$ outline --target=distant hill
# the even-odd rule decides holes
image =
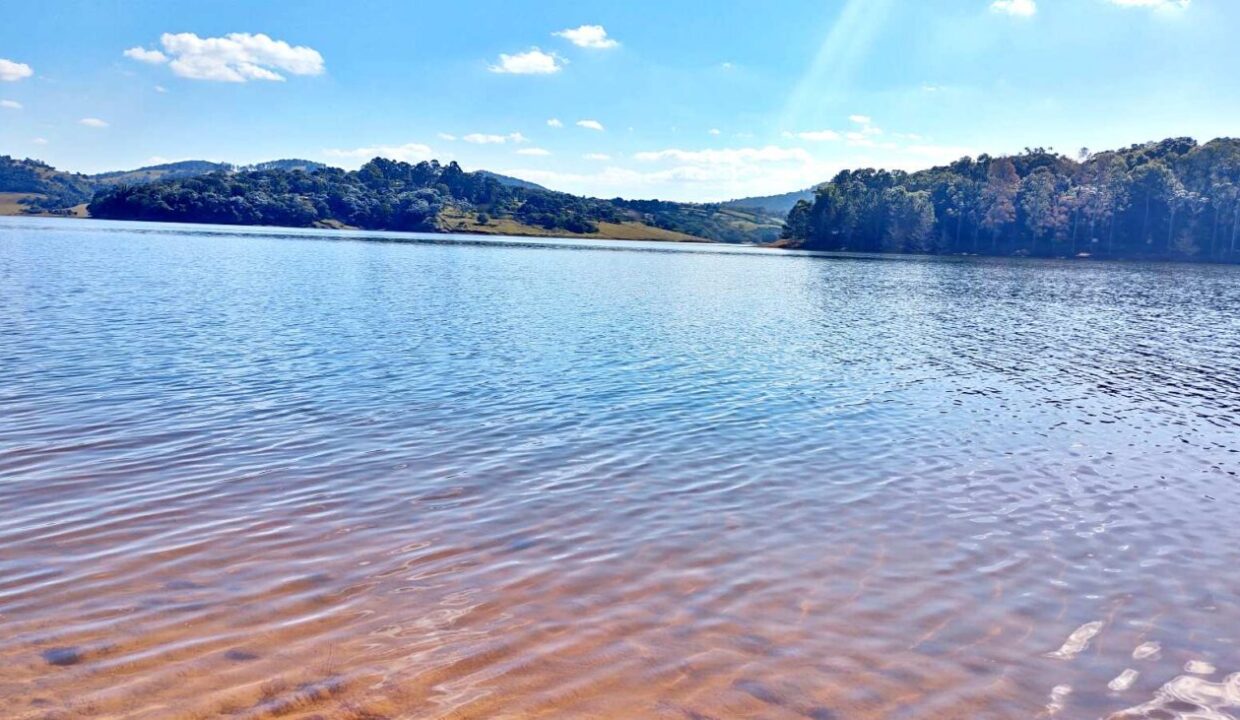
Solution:
[[[301,159],[281,159],[242,167],[228,163],[197,160],[180,161],[146,166],[131,170],[113,171],[91,175],[61,171],[39,160],[0,156],[0,193],[5,195],[6,201],[0,208],[0,214],[12,214],[24,211],[62,214],[70,208],[88,203],[96,192],[104,188],[121,185],[138,185],[161,181],[196,177],[211,173],[276,170],[313,172],[327,167],[324,163]]]
[[[11,200],[2,207],[8,208],[25,207],[36,211],[64,209],[89,201],[96,188],[96,184],[89,176],[60,171],[40,161],[31,159],[20,160],[7,156],[0,156],[0,193],[6,194]]]
[[[234,169],[243,170],[301,170],[307,172],[311,172],[328,167],[326,164],[308,160],[300,159],[279,159],[281,160],[268,161],[240,167]]]
[[[157,181],[155,180],[192,177],[212,172],[230,171],[234,168],[231,164],[196,160],[189,160],[142,167],[134,170],[105,172],[87,177],[97,185],[135,184]]]
[[[776,195],[741,198],[720,203],[725,207],[744,208],[764,211],[781,217],[786,216],[799,200],[812,201],[814,198],[814,188],[807,189]]]
[[[492,178],[496,180],[507,187],[522,188],[540,190],[548,190],[545,187],[532,182],[509,176],[480,169],[477,173],[483,176]]]
[[[191,160],[90,175],[63,172],[37,160],[0,156],[0,214],[38,213],[85,215],[87,208],[97,217],[300,226],[314,225],[494,234],[577,235],[640,239],[685,240],[703,239],[740,244],[776,241],[783,226],[782,213],[737,205],[680,203],[655,200],[595,199],[553,191],[529,181],[483,170],[467,174],[454,163],[443,165],[433,161],[414,165],[376,158],[358,171],[348,172],[309,160],[283,159],[246,166]],[[228,207],[208,207],[217,198],[228,201]]]
[[[415,165],[376,157],[354,172],[329,167],[303,172],[280,169],[239,170],[186,177],[168,177],[141,184],[112,184],[101,187],[88,207],[95,218],[305,227],[319,226],[412,231],[534,235],[562,235],[634,239],[707,240],[726,242],[771,242],[779,237],[783,219],[750,209],[652,200],[599,199],[570,195],[485,171],[466,172],[456,163],[421,162]]]

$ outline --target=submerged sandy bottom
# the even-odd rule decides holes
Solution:
[[[319,242],[182,228],[26,221],[0,227],[0,506],[0,718],[684,718],[938,719],[943,718],[1240,718],[1240,527],[1236,497],[1240,399],[1240,276],[1228,269],[1043,263],[874,261],[581,248]]]

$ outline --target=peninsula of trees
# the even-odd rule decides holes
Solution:
[[[1042,149],[1030,149],[1017,156],[964,158],[950,165],[912,173],[867,169],[842,172],[816,190],[812,201],[800,200],[788,214],[781,245],[808,249],[915,253],[1013,255],[1056,257],[1082,256],[1240,262],[1240,139],[1217,139],[1200,146],[1190,138],[1177,138],[1094,154],[1083,149],[1075,159]]]
[[[116,184],[99,190],[87,207],[91,216],[100,218],[251,225],[256,224],[300,227],[329,226],[401,231],[446,232],[456,231],[595,235],[606,224],[607,236],[661,239],[706,239],[725,242],[771,241],[777,239],[782,224],[779,217],[754,210],[724,208],[716,204],[692,204],[652,200],[598,199],[571,195],[484,171],[466,172],[456,163],[421,162],[414,164],[376,157],[354,172],[324,166],[309,170],[277,168],[210,173],[137,184]]]

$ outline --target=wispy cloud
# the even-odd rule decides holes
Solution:
[[[871,144],[870,136],[883,135],[883,130],[874,124],[872,118],[866,115],[855,114],[850,116],[850,121],[859,126],[858,130],[845,133],[845,137],[854,145],[863,145],[867,146]]]
[[[735,148],[698,150],[670,149],[635,153],[634,158],[644,162],[652,162],[669,160],[700,165],[733,165],[757,162],[779,162],[791,160],[806,160],[810,157],[807,151],[802,148],[788,148],[771,145],[759,148]]]
[[[531,156],[548,156],[552,153],[544,148],[534,147],[529,148],[522,148],[517,150],[516,153],[520,155]]]
[[[101,119],[93,117],[84,117],[77,122],[81,125],[94,128],[105,128],[109,126],[107,122]]]
[[[21,110],[24,106],[19,102],[7,99],[2,99],[4,100],[0,100],[0,107],[8,109],[17,110]]]
[[[38,145],[44,145],[48,144],[48,140],[44,138],[40,137],[35,137],[37,138],[33,138],[32,143]]]
[[[717,136],[721,135],[721,131],[717,128],[712,128],[707,131],[709,135],[713,136]]]
[[[818,157],[805,148],[788,146],[743,147],[724,149],[672,148],[639,153],[633,156],[636,168],[607,163],[590,172],[565,172],[547,168],[509,168],[503,172],[557,189],[602,197],[657,197],[676,200],[705,201],[786,192],[790,189],[808,187],[826,181],[843,168],[878,167],[911,171],[950,162],[976,152],[970,148],[922,143],[898,147],[890,142],[857,149],[846,155],[833,153],[831,158]],[[593,160],[606,161],[612,158],[600,154],[584,156]]]
[[[837,141],[841,139],[841,134],[835,130],[825,129],[823,130],[794,132],[783,132],[782,136],[788,138],[797,138],[812,142]]]
[[[528,142],[528,138],[518,132],[514,132],[507,135],[476,133],[471,133],[461,137],[465,142],[473,144],[504,144],[509,142],[516,143],[521,143]]]
[[[135,47],[127,49],[123,52],[123,56],[137,61],[152,64],[161,64],[167,62],[168,58],[164,53],[157,50],[152,50],[139,47]]]
[[[594,161],[609,161],[612,159],[610,155],[602,153],[589,153],[582,155],[583,159]]]
[[[154,90],[159,93],[163,94],[168,92],[167,88],[161,85],[155,85]]]
[[[603,131],[605,128],[599,121],[590,119],[583,119],[576,122],[576,126],[597,131]]]
[[[620,43],[609,37],[603,26],[599,25],[583,25],[576,28],[566,29],[552,34],[567,39],[575,45],[586,48],[605,49],[617,47]]]
[[[418,143],[409,143],[402,145],[386,145],[362,147],[351,149],[325,149],[322,154],[327,157],[355,161],[354,164],[360,164],[375,157],[380,157],[408,162],[416,162],[432,159],[433,155],[432,149],[426,145]]]
[[[546,125],[553,128],[561,128],[564,126],[562,121],[556,118],[551,118],[546,121]]]
[[[514,175],[560,189],[606,197],[617,196],[653,196],[691,200],[708,200],[785,191],[789,188],[806,187],[830,177],[839,169],[839,165],[819,163],[803,148],[762,147],[700,150],[677,148],[638,153],[633,158],[646,167],[636,169],[607,164],[596,171],[581,173],[567,173],[548,169],[530,168],[509,171]],[[601,154],[586,155],[587,159],[607,162],[611,157]]]
[[[1110,4],[1122,7],[1137,8],[1150,8],[1158,10],[1181,10],[1186,9],[1191,5],[1191,0],[1107,0]]]
[[[489,67],[490,72],[505,74],[553,74],[559,72],[568,61],[552,53],[542,52],[537,46],[523,53],[511,54],[500,54],[497,62]]]
[[[8,59],[0,58],[0,81],[9,82],[14,82],[33,76],[33,69],[27,64],[13,61]]]
[[[1031,17],[1037,13],[1037,6],[1035,0],[994,0],[989,7],[992,11],[1006,14],[1017,17]]]
[[[439,139],[447,141],[454,141],[457,139],[455,135],[449,133],[441,132],[436,135]]]
[[[222,82],[243,83],[251,81],[283,81],[287,78],[280,73],[306,76],[322,74],[325,70],[323,56],[317,51],[307,46],[294,46],[282,40],[276,40],[264,34],[233,33],[220,37],[200,37],[193,33],[165,33],[159,38],[163,51],[135,47],[124,51],[124,56],[149,64],[167,64],[175,75],[190,79]]]

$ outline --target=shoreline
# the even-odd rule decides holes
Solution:
[[[515,223],[498,223],[488,226],[450,228],[422,231],[395,230],[378,228],[365,228],[338,223],[317,222],[309,226],[201,223],[184,220],[157,220],[101,218],[85,214],[45,212],[0,213],[0,218],[34,218],[101,221],[108,222],[165,223],[188,225],[246,228],[273,228],[289,230],[325,230],[394,233],[424,234],[528,237],[535,238],[581,240],[606,240],[694,244],[745,245],[721,242],[657,228],[650,228],[659,231],[649,236],[643,236],[640,230],[649,227],[633,223],[598,223],[609,227],[630,228],[636,231],[628,236],[613,234],[568,234],[543,231],[539,228]],[[495,228],[479,231],[478,227]]]

